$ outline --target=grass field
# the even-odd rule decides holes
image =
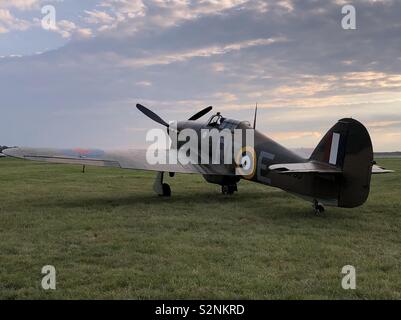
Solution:
[[[2,158],[0,164],[0,299],[44,298],[49,299],[107,298],[116,299],[183,298],[244,299],[342,299],[401,298],[401,159],[381,159],[379,164],[398,171],[392,175],[373,176],[371,196],[365,206],[350,210],[330,207],[322,218],[313,215],[310,204],[279,190],[247,182],[240,182],[239,193],[231,197],[221,195],[219,187],[207,184],[200,175],[178,175],[169,181],[173,191],[172,199],[159,198],[152,193],[154,173],[127,171],[117,169],[89,168],[83,175],[79,166],[52,165]],[[57,272],[57,291],[44,291],[41,287],[41,268],[45,265],[55,265]],[[341,268],[348,264],[355,266],[357,273],[357,290],[343,290],[341,286]]]

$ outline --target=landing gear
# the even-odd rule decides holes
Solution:
[[[163,183],[162,187],[163,191],[163,195],[161,196],[167,197],[171,197],[171,189],[169,184],[165,183]]]
[[[325,209],[323,205],[321,204],[316,200],[314,200],[312,207],[313,207],[315,214],[315,215],[319,216],[320,214],[324,213]]]
[[[234,185],[222,185],[222,194],[225,195],[230,195],[234,194],[234,192],[238,191],[237,185],[236,184]]]
[[[171,195],[171,189],[169,185],[170,184],[164,183],[163,184],[164,172],[158,172],[153,187],[154,191],[160,196],[166,197],[170,197]],[[170,172],[170,176],[172,176],[171,174]]]

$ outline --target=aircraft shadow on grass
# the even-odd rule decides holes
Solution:
[[[295,197],[280,191],[266,193],[264,192],[244,192],[240,195],[236,196],[227,196],[217,195],[213,192],[206,191],[191,197],[184,195],[178,195],[172,198],[156,197],[153,195],[142,195],[134,194],[122,197],[81,195],[74,198],[66,198],[62,200],[52,201],[38,201],[33,204],[34,206],[42,209],[47,208],[51,210],[55,208],[70,209],[84,209],[95,210],[91,214],[96,213],[96,209],[101,210],[111,210],[122,207],[130,212],[134,215],[136,210],[147,210],[151,216],[153,211],[159,215],[162,211],[167,215],[173,210],[175,214],[179,212],[187,213],[189,208],[197,214],[202,215],[205,211],[205,204],[215,206],[219,209],[233,212],[237,211],[243,213],[242,218],[246,219],[248,215],[269,218],[274,217],[275,220],[285,220],[289,219],[302,220],[314,218],[314,214],[311,214],[310,207]],[[338,212],[320,216],[332,220],[353,219],[358,216],[358,212],[349,210],[345,211],[338,210]]]

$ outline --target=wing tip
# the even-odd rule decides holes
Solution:
[[[2,153],[7,156],[12,157],[17,157],[18,152],[17,152],[19,148],[15,147],[13,148],[8,148],[3,150]]]

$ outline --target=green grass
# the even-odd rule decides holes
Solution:
[[[364,206],[354,209],[329,208],[323,217],[314,217],[310,204],[279,190],[247,182],[240,182],[239,193],[231,197],[221,196],[219,187],[206,183],[200,175],[178,175],[170,181],[174,197],[166,199],[155,196],[152,191],[154,173],[89,167],[84,175],[77,166],[51,165],[3,158],[0,162],[0,299],[44,298],[49,299],[107,298],[116,299],[178,299],[183,298],[244,299],[352,299],[401,298],[401,159],[381,159],[379,164],[398,171],[392,175],[373,176],[371,196]],[[57,268],[57,290],[49,292],[41,289],[41,267],[50,264]],[[357,290],[342,290],[341,285],[341,268],[349,263],[357,269]]]

